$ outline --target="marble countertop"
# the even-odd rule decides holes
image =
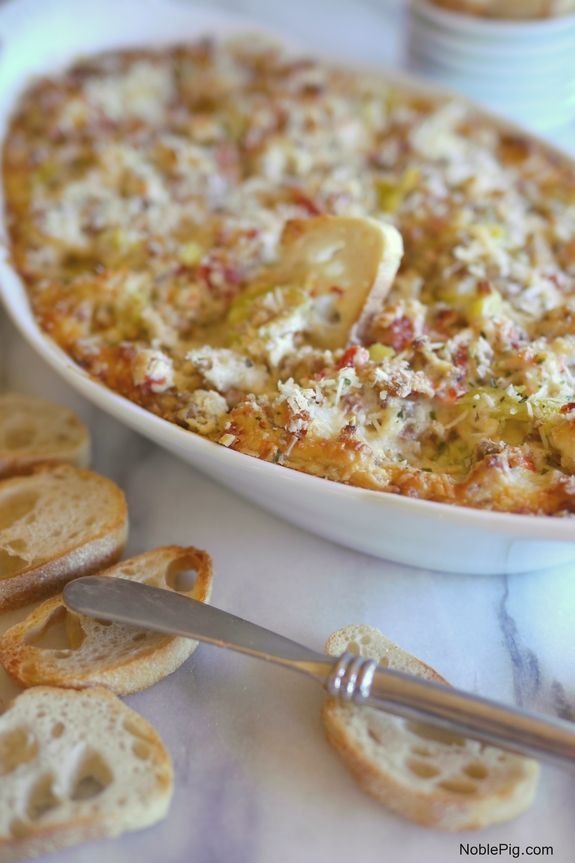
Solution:
[[[131,517],[130,553],[169,543],[193,544],[211,551],[215,565],[213,603],[319,649],[331,631],[347,623],[368,622],[432,665],[457,686],[575,721],[575,575],[571,567],[509,577],[465,577],[412,569],[367,557],[314,537],[259,510],[125,428],[77,396],[29,350],[0,311],[0,386],[43,395],[75,407],[91,427],[95,443],[94,466],[120,483],[127,493]],[[426,831],[390,815],[358,789],[324,738],[319,716],[322,694],[311,681],[202,645],[179,671],[152,689],[128,699],[128,703],[157,725],[172,754],[176,770],[176,790],[169,818],[157,827],[104,844],[95,843],[58,854],[57,863],[116,863],[273,863],[343,863],[355,858],[363,863],[445,863],[461,859],[460,842],[509,843],[523,852],[530,845],[552,845],[554,861],[572,861],[575,854],[575,777],[545,766],[536,802],[527,816],[478,834],[447,835]],[[324,38],[336,50],[390,63],[402,62],[402,3],[395,1],[267,3],[262,0],[237,0],[222,5],[242,10],[303,37]],[[16,689],[0,676],[0,708]]]

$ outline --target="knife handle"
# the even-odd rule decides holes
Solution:
[[[342,701],[370,705],[411,720],[427,720],[449,732],[468,737],[524,755],[546,759],[561,765],[575,767],[575,724],[552,718],[546,718],[527,711],[514,709],[454,688],[386,669],[379,669],[376,662],[345,652],[334,665],[327,679],[326,688],[331,695]]]

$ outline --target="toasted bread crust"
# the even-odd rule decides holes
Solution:
[[[109,567],[121,558],[127,538],[127,523],[123,521],[105,535],[72,550],[66,554],[35,567],[29,567],[0,582],[0,610],[14,609],[51,595],[62,588],[70,580],[97,572],[103,567]]]
[[[391,718],[370,708],[360,708],[330,699],[323,704],[322,718],[328,740],[342,758],[350,772],[364,790],[393,812],[422,826],[451,831],[478,829],[516,817],[531,805],[537,785],[539,770],[536,762],[505,753],[506,766],[500,767],[487,753],[497,752],[491,747],[480,747],[471,754],[461,749],[461,764],[464,782],[466,763],[479,764],[478,773],[500,770],[499,781],[483,790],[479,781],[476,790],[458,793],[454,782],[451,789],[434,782],[435,772],[440,773],[439,755],[434,761],[423,762],[431,765],[427,787],[419,781],[409,782],[409,777],[391,761],[378,758],[377,745],[381,745],[383,754],[392,741],[377,740],[369,726],[370,715],[399,724],[404,720]],[[336,655],[342,652],[346,638],[361,644],[361,636],[381,640],[386,651],[377,657],[372,650],[367,654],[372,658],[387,660],[389,666],[446,685],[446,681],[429,666],[398,648],[369,626],[352,626],[335,633],[326,644],[327,652]],[[402,733],[401,726],[395,730],[395,742]]]
[[[177,669],[196,649],[198,642],[186,638],[149,634],[139,642],[142,634],[118,625],[98,629],[98,623],[68,612],[61,595],[45,602],[0,637],[0,662],[11,677],[23,687],[45,685],[79,689],[94,686],[105,686],[119,695],[127,695],[151,686]],[[167,579],[170,573],[194,570],[197,574],[193,588],[184,594],[202,602],[209,602],[212,585],[212,563],[208,553],[192,547],[169,546],[157,549],[125,561],[98,574],[105,576],[129,578],[128,569],[140,572],[136,580],[168,588]],[[73,645],[65,658],[31,643],[31,635],[44,632],[59,612],[70,617],[67,621],[73,634],[69,640],[80,641],[75,661]],[[158,565],[158,560],[165,569],[166,579],[146,579],[146,566]],[[97,656],[92,660],[89,651],[92,645]],[[138,642],[138,650],[134,649],[134,641]]]
[[[28,476],[9,479],[0,483],[0,495],[18,487],[36,477],[40,478],[49,475],[51,471],[67,474],[73,479],[80,478],[98,486],[108,497],[109,518],[103,528],[87,535],[84,540],[58,552],[39,563],[26,566],[12,574],[0,578],[0,610],[13,609],[53,594],[74,578],[91,574],[118,561],[123,553],[128,531],[128,514],[125,496],[118,486],[109,479],[93,472],[66,465],[52,466],[43,465],[34,468]]]
[[[101,826],[90,821],[84,821],[78,820],[75,824],[60,828],[44,828],[37,835],[9,842],[0,838],[0,863],[13,863],[53,853],[63,849],[104,838],[113,838],[116,834],[109,832],[103,833]]]

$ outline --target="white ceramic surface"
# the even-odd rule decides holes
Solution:
[[[417,32],[432,48],[442,51],[454,60],[458,61],[462,67],[478,68],[479,63],[488,74],[492,67],[487,63],[494,64],[505,75],[517,75],[526,69],[528,63],[537,63],[537,72],[546,75],[549,70],[565,69],[565,51],[572,49],[575,36],[564,37],[560,45],[549,45],[544,41],[528,42],[517,41],[498,43],[491,40],[463,39],[436,27],[430,26],[426,20],[416,14],[411,17],[410,26],[413,32]]]
[[[508,116],[542,130],[558,127],[575,117],[575,65],[573,61],[573,47],[575,43],[575,15],[543,20],[533,20],[508,22],[463,14],[439,7],[429,0],[410,0],[410,52],[413,70],[426,75],[441,84],[459,89],[470,97],[503,112]]]
[[[521,572],[560,564],[575,559],[575,520],[494,514],[353,488],[291,471],[226,449],[156,417],[90,379],[39,330],[32,317],[21,281],[4,259],[0,263],[0,289],[7,310],[22,334],[50,365],[86,397],[128,425],[254,502],[302,527],[353,548],[402,563],[446,571],[484,574]],[[208,32],[230,32],[255,27],[229,15],[169,0],[101,0],[97,5],[84,7],[82,16],[70,27],[72,0],[46,0],[40,8],[33,0],[19,0],[0,12],[0,34],[5,46],[0,61],[0,132],[5,124],[15,97],[32,74],[53,69],[82,53],[119,45],[171,41]],[[36,12],[33,17],[25,13],[32,5]]]
[[[492,42],[514,39],[526,42],[531,41],[536,42],[572,36],[575,31],[575,15],[571,14],[543,19],[521,19],[510,21],[461,13],[437,5],[429,0],[409,0],[419,15],[437,26],[449,31],[454,31],[470,39],[475,40],[481,37]]]

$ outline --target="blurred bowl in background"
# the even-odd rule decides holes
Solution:
[[[575,11],[575,0],[432,0],[436,5],[456,11],[464,12],[468,14],[483,17],[502,19],[540,19],[564,15]]]
[[[575,116],[575,15],[537,20],[506,21],[477,17],[440,8],[429,0],[411,0],[409,22],[409,61],[412,69],[436,82],[457,90],[513,119],[540,131],[549,131],[568,124]]]

